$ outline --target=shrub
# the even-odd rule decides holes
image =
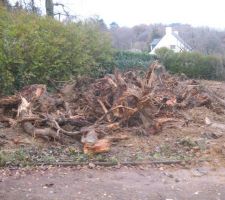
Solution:
[[[104,63],[107,63],[111,62],[112,54],[111,41],[106,33],[101,32],[96,21],[94,20],[88,20],[84,22],[74,23],[72,22],[62,23],[50,18],[38,16],[19,11],[9,12],[0,7],[0,71],[1,75],[0,80],[1,88],[3,92],[8,93],[25,85],[35,83],[47,83],[49,79],[60,80],[66,80],[73,76],[85,74],[99,74],[98,70],[104,70]]]
[[[157,56],[160,60],[170,72],[175,73],[183,73],[187,75],[188,77],[193,78],[212,79],[216,79],[221,80],[225,78],[224,73],[225,71],[223,65],[224,63],[222,58],[215,56],[208,56],[195,52],[187,52],[175,53],[171,50],[164,48],[163,48],[156,50],[156,52]]]
[[[118,68],[122,70],[132,69],[137,68],[147,68],[150,64],[155,58],[155,56],[153,56],[147,53],[140,53],[124,51],[116,51],[114,55],[114,65]]]

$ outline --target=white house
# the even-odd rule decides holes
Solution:
[[[155,50],[160,48],[165,47],[174,51],[174,52],[191,51],[191,47],[186,43],[183,40],[180,36],[179,37],[178,31],[173,31],[171,27],[166,27],[166,34],[160,39],[155,39],[151,42],[150,47],[151,51],[150,54],[155,54]]]

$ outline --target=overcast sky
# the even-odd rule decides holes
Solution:
[[[66,6],[65,8],[72,14],[86,17],[96,15],[98,15],[105,20],[106,23],[109,24],[114,21],[118,23],[121,26],[128,26],[130,27],[138,24],[163,23],[167,24],[174,23],[187,23],[196,26],[208,26],[216,28],[225,29],[225,0],[52,0],[55,2],[62,3]],[[40,4],[45,2],[45,0],[35,0]]]

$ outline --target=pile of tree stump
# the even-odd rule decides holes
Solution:
[[[147,135],[152,134],[158,134],[166,124],[171,122],[175,123],[182,121],[183,125],[188,125],[189,121],[188,117],[182,114],[180,110],[203,106],[213,109],[215,103],[223,108],[225,105],[224,101],[196,81],[187,79],[184,75],[178,76],[170,75],[160,63],[154,62],[149,68],[147,72],[139,71],[130,71],[123,73],[116,70],[114,74],[109,74],[102,78],[98,79],[93,79],[85,77],[76,79],[76,81],[65,84],[55,93],[48,93],[45,85],[30,85],[25,87],[14,95],[0,98],[0,121],[6,126],[16,127],[21,126],[26,133],[35,137],[39,137],[49,141],[54,141],[63,142],[65,137],[70,137],[83,143],[85,153],[98,153],[108,151],[113,138],[113,132],[121,133],[121,140],[126,129],[133,130],[141,130],[143,134]]]

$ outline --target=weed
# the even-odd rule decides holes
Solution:
[[[145,157],[142,152],[139,152],[135,154],[135,160],[140,161],[144,160],[145,158]]]
[[[7,163],[7,162],[9,159],[6,154],[2,151],[1,153],[0,151],[0,167],[4,167]]]
[[[196,142],[191,139],[192,138],[186,137],[182,139],[177,143],[179,144],[186,147],[191,148],[195,147],[196,146],[197,146]]]
[[[108,160],[108,162],[112,163],[113,164],[118,164],[119,161],[118,160],[116,157],[117,156],[112,156],[114,157],[110,157]]]

